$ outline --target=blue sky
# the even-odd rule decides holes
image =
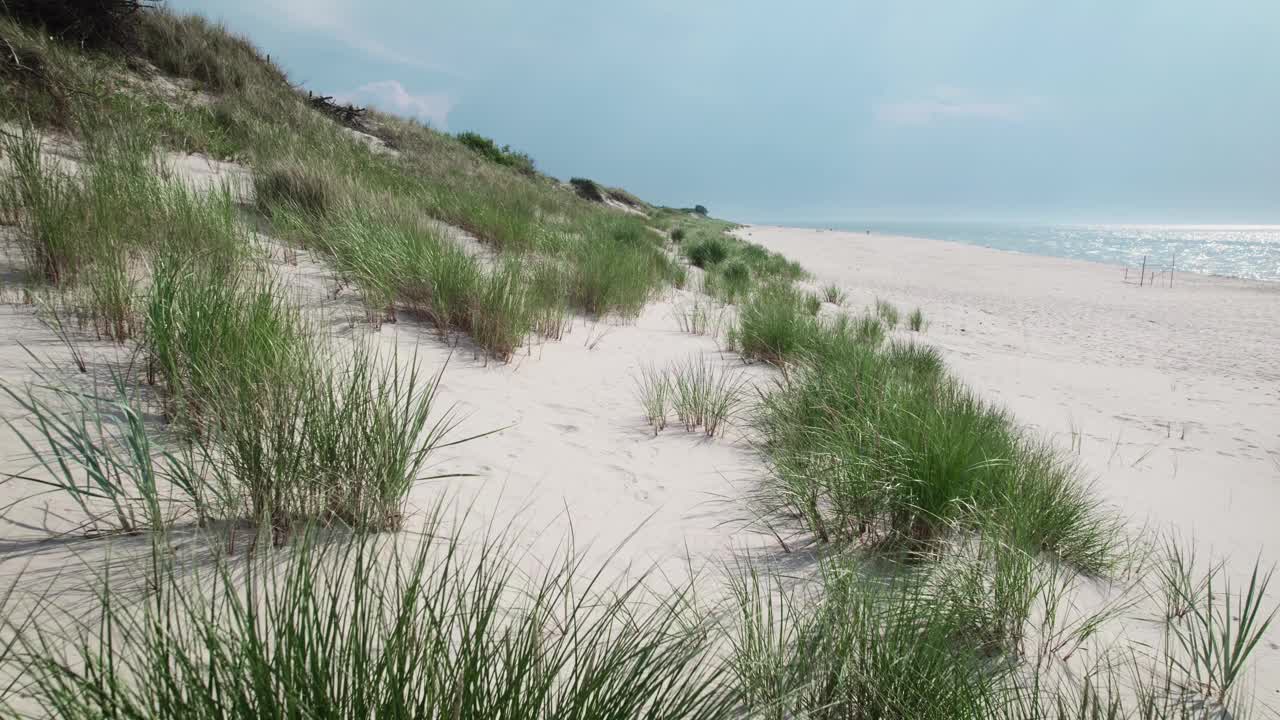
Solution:
[[[1081,0],[847,1],[651,0],[642,2],[473,0],[451,3],[392,0],[171,0],[174,9],[200,11],[252,39],[307,88],[418,117],[449,131],[475,130],[531,154],[543,170],[559,177],[582,175],[627,188],[652,201],[675,205],[705,204],[718,216],[754,221],[953,218],[1171,222],[1280,222],[1280,3],[1264,0]]]

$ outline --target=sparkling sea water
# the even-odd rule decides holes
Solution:
[[[1080,259],[1133,267],[1138,267],[1147,255],[1148,270],[1167,270],[1174,264],[1178,272],[1193,272],[1259,280],[1280,281],[1280,225],[1126,225],[1122,224],[1064,225],[1019,223],[922,221],[918,222],[844,222],[829,226],[840,230],[862,231],[930,238],[1035,254]]]

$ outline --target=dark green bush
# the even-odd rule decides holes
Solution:
[[[570,179],[570,184],[578,195],[586,200],[594,202],[604,202],[604,196],[599,185],[593,181],[586,178],[575,177]]]
[[[726,239],[716,236],[700,238],[684,246],[684,252],[690,263],[697,267],[705,269],[716,265],[725,260],[730,255],[730,246]]]
[[[136,17],[146,6],[139,0],[5,0],[0,7],[7,14],[24,23],[40,26],[51,36],[74,45],[97,48],[131,44],[136,32],[137,24]]]
[[[526,175],[536,175],[536,167],[532,158],[527,154],[512,150],[509,145],[499,146],[491,139],[474,132],[463,132],[456,136],[461,143],[484,158],[494,163],[513,168]]]
[[[671,238],[673,242],[679,243],[683,241],[686,236],[686,231],[682,228],[676,228],[671,231]]]

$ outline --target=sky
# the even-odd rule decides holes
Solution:
[[[419,118],[443,131],[477,131],[533,156],[541,170],[558,177],[582,176],[625,188],[652,202],[676,206],[707,205],[716,216],[751,222],[834,222],[864,219],[970,219],[1069,222],[1280,222],[1280,4],[1271,0],[955,0],[645,0],[619,3],[606,0],[170,0],[173,9],[200,12],[250,38],[307,89]]]

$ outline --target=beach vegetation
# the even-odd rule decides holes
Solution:
[[[599,185],[594,181],[587,178],[577,177],[572,177],[569,182],[572,187],[579,197],[589,201],[603,203],[605,199],[605,196]]]
[[[490,138],[473,132],[463,132],[456,136],[459,142],[488,161],[512,168],[526,175],[533,176],[537,173],[535,163],[529,155],[511,149],[509,145],[500,146]]]
[[[923,332],[926,328],[927,324],[925,320],[921,309],[917,307],[908,315],[907,322],[908,328],[914,332]]]
[[[1249,710],[1248,669],[1276,614],[1268,605],[1271,573],[1258,566],[1243,583],[1176,550],[1149,577],[1159,584],[1161,643],[1129,651],[1135,669],[1103,656],[1082,675],[1050,675],[1121,606],[1067,618],[1076,579],[1114,581],[1134,560],[1122,520],[1098,498],[1073,462],[950,374],[936,348],[892,338],[900,311],[882,299],[863,317],[820,309],[846,300],[839,287],[803,291],[801,266],[732,234],[701,205],[685,210],[648,206],[627,192],[574,177],[571,192],[538,174],[530,157],[471,132],[452,136],[372,110],[341,126],[246,41],[207,21],[118,0],[102,28],[69,21],[62,7],[19,0],[0,17],[7,53],[0,61],[0,116],[19,124],[3,134],[0,215],[12,227],[29,278],[103,338],[132,345],[141,360],[103,388],[2,387],[26,417],[10,422],[38,467],[9,479],[52,491],[83,516],[80,535],[146,534],[145,591],[126,595],[119,563],[108,563],[72,609],[58,608],[52,593],[37,598],[40,612],[63,613],[62,622],[11,622],[0,641],[3,690],[32,714],[65,717],[538,717],[1001,718],[1244,717]],[[558,339],[580,314],[634,318],[664,289],[700,275],[707,295],[675,310],[682,332],[717,335],[714,302],[737,303],[727,344],[744,358],[778,365],[771,387],[757,388],[719,356],[695,355],[664,368],[640,367],[635,396],[656,436],[674,415],[687,431],[719,437],[739,421],[765,467],[745,504],[788,553],[798,544],[820,546],[813,583],[793,583],[748,565],[730,577],[734,617],[716,624],[700,611],[692,585],[649,593],[643,582],[607,583],[568,553],[531,578],[501,541],[462,545],[430,517],[421,533],[405,532],[410,489],[454,474],[432,474],[430,462],[455,441],[457,417],[440,403],[441,375],[322,330],[266,251],[307,249],[359,295],[374,326],[405,313],[433,325],[440,341],[508,361],[534,336]],[[197,193],[162,162],[169,151],[233,158],[253,171],[253,204],[231,185]],[[132,71],[119,33],[178,90],[103,81]],[[46,126],[76,133],[80,151],[69,171],[42,146]],[[223,530],[253,527],[252,552],[225,552]],[[193,568],[179,552],[203,540],[210,546]],[[598,205],[607,197],[648,213],[647,218]],[[671,257],[664,231],[696,272]],[[924,331],[919,307],[906,327]]]
[[[712,235],[699,237],[682,246],[682,251],[692,265],[699,268],[706,269],[714,266],[724,261],[730,255],[730,248],[728,240],[721,236]]]
[[[895,329],[899,323],[900,315],[896,306],[887,301],[877,298],[875,301],[875,316],[880,319],[889,330]]]
[[[650,364],[641,368],[640,375],[636,382],[636,394],[642,405],[646,419],[657,435],[667,426],[668,413],[672,398],[671,380],[667,372],[659,370]]]
[[[739,372],[718,367],[709,358],[699,355],[673,365],[670,371],[671,376],[673,408],[680,422],[691,432],[699,428],[710,438],[722,432],[738,413],[745,399],[748,387],[744,376]]]
[[[336,540],[313,532],[287,550],[264,549],[245,558],[222,557],[193,574],[157,553],[149,566],[147,598],[132,604],[114,594],[127,583],[118,570],[102,578],[95,608],[101,619],[65,636],[53,625],[36,625],[9,649],[9,662],[21,664],[30,680],[20,692],[28,706],[57,717],[191,718],[223,715],[364,718],[413,717],[490,718],[732,718],[737,704],[724,664],[713,655],[708,622],[691,609],[688,589],[677,588],[666,599],[650,603],[640,580],[616,588],[568,553],[531,579],[517,569],[510,540],[496,539],[472,550],[431,530],[400,542],[368,535]]]

